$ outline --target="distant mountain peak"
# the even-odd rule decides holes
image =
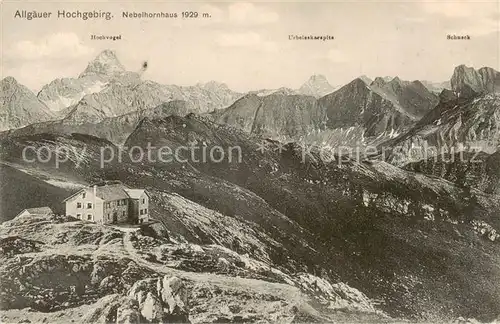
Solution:
[[[455,79],[457,82],[458,78],[462,78],[467,77],[475,73],[476,73],[476,71],[473,67],[469,67],[464,64],[463,64],[456,66],[453,73],[452,80]]]
[[[99,54],[89,63],[87,67],[84,71],[79,77],[83,77],[93,75],[101,75],[110,76],[121,72],[125,72],[126,70],[117,57],[116,52],[111,50],[104,50]]]
[[[490,72],[499,72],[494,69],[490,67],[488,67],[484,66],[486,67],[481,67],[478,71],[479,73]]]
[[[309,81],[316,81],[314,82],[322,81],[320,82],[324,81],[328,82],[326,76],[325,76],[322,74],[314,74],[310,76]]]
[[[11,76],[7,76],[1,80],[1,89],[4,91],[8,89],[15,88],[26,88],[21,84],[15,79],[15,78]],[[26,90],[31,92],[27,87]]]
[[[363,87],[369,89],[365,86],[367,86],[364,80],[360,78],[355,78],[355,79],[351,81],[351,82],[347,84],[347,86],[356,87]]]
[[[321,74],[315,74],[310,76],[308,80],[297,90],[297,93],[305,95],[308,95],[316,97],[320,97],[332,92],[336,89],[330,84],[325,76]]]
[[[382,87],[386,84],[386,80],[384,78],[380,77],[376,77],[370,85],[373,86]]]
[[[94,61],[107,62],[115,62],[118,64],[120,64],[116,54],[116,51],[107,49],[99,53],[94,60]]]
[[[389,82],[392,83],[397,83],[401,84],[403,81],[397,76],[396,76]]]
[[[393,91],[396,93],[400,93],[398,92],[402,91],[402,88],[411,84],[411,82],[402,80],[397,76],[387,83],[387,87],[389,87]],[[427,92],[427,90],[424,86],[424,88]]]
[[[197,83],[196,86],[209,90],[225,89],[229,89],[229,87],[224,83],[212,80],[204,83],[202,82]]]
[[[12,83],[17,84],[17,80],[13,77],[12,76],[8,76],[4,78],[0,81],[3,83]]]
[[[206,85],[225,85],[225,83],[220,82],[213,80],[211,80],[203,84]]]
[[[358,78],[362,80],[368,85],[370,85],[373,81],[368,76],[364,75],[363,75]]]
[[[292,95],[296,95],[296,91],[292,89],[285,87],[281,87],[272,92],[268,95],[286,95],[284,96]]]
[[[461,65],[456,66],[454,70],[456,71],[465,70],[474,70],[474,68],[472,67],[470,67],[464,64],[459,64]]]
[[[34,93],[29,89],[17,81],[14,77],[10,76],[8,76],[1,80],[1,87],[2,91],[19,91],[27,94],[34,95]]]
[[[460,96],[469,95],[476,93],[491,92],[496,92],[500,90],[500,73],[492,68],[488,67],[483,67],[478,70],[463,64],[455,67],[451,80],[451,87],[453,91],[457,92]]]

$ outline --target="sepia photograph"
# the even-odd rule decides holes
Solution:
[[[371,0],[291,1],[71,0],[1,0],[0,5],[0,323],[194,323],[500,323],[500,2],[496,0]]]

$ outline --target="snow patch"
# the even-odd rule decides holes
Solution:
[[[86,186],[85,185],[68,181],[64,181],[51,179],[49,180],[43,180],[47,183],[54,186],[67,189],[76,189],[83,188]]]

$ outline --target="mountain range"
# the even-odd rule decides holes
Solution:
[[[419,81],[409,82],[394,78],[387,82],[378,77],[367,85],[367,79],[358,78],[337,90],[317,99],[313,96],[300,95],[291,91],[278,91],[271,93],[250,94],[239,100],[229,107],[214,112],[212,116],[216,122],[232,125],[254,134],[274,138],[297,140],[314,136],[323,140],[328,137],[328,141],[332,141],[332,130],[345,130],[353,127],[360,128],[364,137],[381,138],[389,138],[394,135],[402,132],[421,118],[438,103],[438,97],[429,91]]]
[[[37,96],[10,77],[3,79],[2,122],[3,136],[51,132],[70,134],[74,131],[105,138],[120,145],[144,116],[195,113],[207,116],[217,123],[234,126],[252,134],[282,141],[301,141],[321,145],[338,146],[371,145],[396,146],[407,153],[390,155],[388,161],[399,165],[407,160],[409,148],[421,143],[443,147],[479,145],[490,154],[498,149],[496,96],[500,77],[497,71],[485,67],[478,70],[461,65],[455,68],[447,90],[442,82],[443,90],[437,95],[428,81],[405,81],[395,77],[378,77],[372,80],[364,75],[341,87],[334,88],[323,75],[314,75],[297,90],[287,88],[254,91],[244,94],[234,92],[224,84],[213,81],[188,87],[162,84],[141,79],[141,72],[127,72],[113,51],[105,50],[92,60],[78,78],[58,79],[43,87]],[[462,137],[458,142],[454,135]]]
[[[235,93],[224,84],[213,81],[205,84],[199,83],[190,87],[160,84],[152,81],[141,81],[141,72],[130,72],[125,69],[113,51],[105,50],[97,56],[77,78],[58,79],[43,87],[36,97],[27,89],[9,77],[2,81],[3,87],[18,88],[16,97],[5,92],[2,107],[2,130],[10,130],[9,134],[24,134],[30,132],[56,132],[69,133],[73,129],[119,142],[125,139],[141,117],[155,111],[166,111],[160,106],[169,101],[184,102],[183,107],[186,113],[195,113],[209,116],[216,122],[234,126],[256,135],[287,141],[302,141],[318,144],[338,145],[342,143],[349,145],[379,145],[397,137],[399,142],[417,128],[428,123],[439,107],[457,97],[468,98],[498,91],[498,72],[490,68],[473,69],[462,65],[456,68],[447,87],[446,83],[436,84],[425,81],[404,81],[396,77],[378,77],[372,80],[365,76],[360,77],[341,87],[334,88],[323,75],[314,75],[296,90],[286,88],[252,91],[247,94]],[[98,131],[97,124],[110,126],[115,131]],[[129,128],[112,127],[125,120]],[[442,86],[443,90],[437,95],[434,90]],[[494,137],[490,146],[496,146]],[[34,106],[27,111],[27,105]],[[24,129],[19,127],[31,125]]]
[[[30,91],[23,87],[23,91],[19,91],[18,99],[5,93],[6,98],[1,107],[2,114],[12,117],[3,121],[2,130],[18,128],[39,121],[63,119],[75,125],[88,122],[96,123],[110,117],[114,117],[140,110],[146,110],[172,100],[184,100],[190,103],[193,112],[207,112],[228,106],[238,98],[240,94],[230,90],[225,84],[214,82],[187,87],[172,85],[163,85],[150,81],[142,81],[140,72],[127,72],[113,51],[105,50],[89,63],[85,70],[76,78],[69,78],[57,79],[44,86],[36,96],[37,100],[33,99],[34,95]],[[31,115],[23,111],[15,111],[19,107],[19,102],[7,102],[7,98],[11,99],[36,101],[37,110],[43,110],[47,116],[42,116],[38,119],[33,119]],[[12,83],[13,78],[4,79],[3,84]],[[22,107],[28,107],[25,103]]]
[[[236,114],[227,120],[241,120],[236,107],[231,107],[237,100],[246,95],[232,91],[224,84],[213,81],[206,84],[199,83],[190,87],[160,84],[152,81],[141,81],[141,72],[130,72],[121,64],[114,51],[105,50],[96,57],[77,78],[69,78],[57,79],[44,86],[37,95],[38,100],[45,104],[49,109],[49,116],[38,121],[63,119],[68,123],[76,125],[89,122],[95,123],[135,111],[151,109],[165,102],[173,100],[183,100],[189,102],[191,112],[200,113],[216,112],[214,117],[223,115],[227,117],[227,113],[221,113],[216,111],[226,108]],[[317,125],[326,125],[327,129],[345,127],[361,126],[368,136],[399,133],[407,124],[420,118],[437,103],[437,96],[419,81],[410,82],[390,77],[377,78],[373,81],[365,76],[360,77],[344,87],[333,87],[323,75],[313,75],[297,90],[284,88],[273,90],[250,91],[248,95],[255,94],[260,97],[266,97],[270,95],[313,97],[319,100],[322,112],[318,115],[315,111],[311,116],[293,117],[287,123],[291,127],[283,132],[272,125],[256,125],[254,131],[265,136],[298,137],[306,137],[325,129]],[[366,106],[367,114],[378,115],[373,121],[367,121],[365,116],[347,116],[343,110],[350,110],[351,106]],[[18,121],[13,125],[4,124],[4,130],[32,124],[33,120],[18,113]],[[381,117],[379,111],[370,111],[373,102],[384,106],[391,111],[386,117]],[[360,80],[367,84],[368,89],[361,88],[355,89]],[[307,106],[308,98],[295,99],[296,105],[305,100]],[[263,98],[267,105],[273,105],[272,100]],[[296,124],[304,125],[303,129],[294,129]],[[342,123],[334,119],[342,114]],[[3,104],[2,110],[7,109],[7,105]],[[291,115],[297,114],[290,110]],[[283,110],[284,115],[289,113]]]
[[[421,119],[407,132],[384,144],[384,148],[391,147],[396,148],[389,159],[395,163],[405,163],[405,161],[415,159],[419,160],[429,153],[426,147],[434,148],[437,152],[450,153],[456,153],[464,150],[473,151],[481,151],[491,154],[497,151],[500,144],[500,97],[496,83],[499,77],[500,73],[492,69],[483,68],[478,71],[460,66],[455,69],[452,78],[453,91],[443,90],[440,96],[440,103]]]

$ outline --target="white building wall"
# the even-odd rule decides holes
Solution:
[[[103,217],[103,200],[99,198],[94,196],[93,189],[89,188],[85,189],[66,201],[66,215],[70,216],[84,220],[96,222],[101,224]]]

